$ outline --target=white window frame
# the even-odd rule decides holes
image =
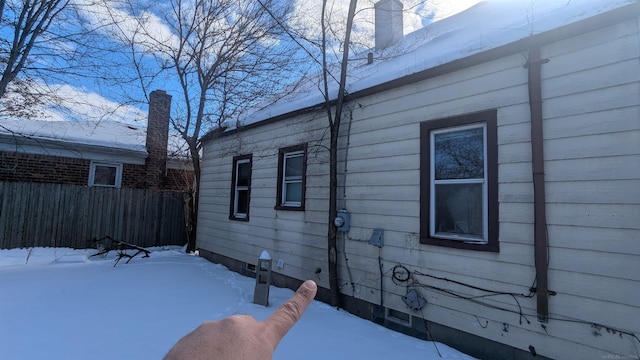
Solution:
[[[288,159],[301,157],[304,161],[305,152],[306,151],[302,150],[285,153],[283,156],[282,176],[281,191],[281,197],[280,202],[282,206],[297,207],[302,206],[302,201],[286,201],[287,189],[287,185],[297,183],[301,184],[300,191],[301,192],[300,196],[301,200],[304,195],[304,190],[303,188],[304,184],[303,179],[304,175],[304,171],[302,169],[303,174],[299,176],[291,176],[287,178],[286,173]],[[303,164],[303,168],[304,170],[304,162]]]
[[[91,161],[90,166],[88,185],[91,186],[100,187],[117,188],[121,188],[123,167],[122,163],[101,162],[97,161]],[[115,184],[111,185],[103,184],[96,184],[95,179],[96,167],[110,167],[116,169]]]
[[[248,217],[248,213],[242,213],[238,211],[238,207],[239,193],[241,191],[245,191],[249,192],[250,188],[250,184],[246,186],[242,186],[238,185],[239,177],[239,169],[241,164],[249,164],[251,167],[251,160],[248,158],[244,159],[240,159],[236,161],[235,167],[234,172],[235,170],[235,182],[234,186],[235,190],[234,199],[234,205],[233,216],[238,219],[245,219]]]
[[[489,239],[488,234],[488,189],[487,128],[487,124],[483,122],[474,124],[459,126],[445,128],[431,131],[430,136],[430,194],[430,211],[429,228],[430,236],[434,238],[444,239],[458,241],[475,244],[487,244]],[[457,184],[478,184],[482,184],[482,240],[475,237],[465,236],[462,234],[444,234],[436,232],[436,185]],[[436,180],[435,177],[436,152],[435,147],[435,136],[439,134],[475,129],[476,128],[483,128],[483,178],[469,179],[446,179]]]

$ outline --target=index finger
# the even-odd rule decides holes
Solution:
[[[266,328],[265,335],[271,336],[275,347],[286,334],[300,318],[308,306],[313,300],[317,292],[317,286],[315,282],[311,280],[307,280],[301,285],[293,296],[273,313],[270,317],[263,321],[263,324]]]

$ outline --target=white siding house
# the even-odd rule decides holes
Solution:
[[[431,337],[480,358],[529,358],[533,356],[561,359],[637,359],[640,355],[640,87],[640,4],[631,0],[530,2],[485,1],[462,13],[405,36],[394,49],[405,49],[398,57],[358,65],[353,69],[339,146],[339,207],[350,212],[350,229],[338,234],[339,280],[344,308],[361,316],[420,337]],[[209,133],[204,139],[197,245],[201,255],[246,273],[264,249],[274,258],[274,283],[292,287],[304,279],[315,279],[321,288],[319,298],[326,299],[329,286],[327,240],[329,179],[327,119],[318,97],[304,93],[296,99],[252,115],[244,127]],[[369,245],[374,229],[383,230],[383,247]],[[410,302],[416,289],[420,300]],[[523,12],[512,10],[526,2]]]

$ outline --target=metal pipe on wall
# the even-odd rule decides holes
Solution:
[[[541,65],[548,62],[548,59],[541,59],[539,45],[534,45],[529,49],[528,72],[528,82],[531,126],[532,167],[533,175],[534,197],[534,252],[536,275],[536,285],[537,309],[538,321],[547,322],[549,314],[548,262],[548,244],[546,214],[545,184],[544,173],[543,128],[541,78]]]

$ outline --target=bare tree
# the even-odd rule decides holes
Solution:
[[[4,97],[9,84],[17,78],[18,74],[30,65],[30,56],[51,25],[57,18],[61,11],[67,7],[69,0],[10,1],[2,0],[0,4],[0,25],[13,37],[9,39],[1,39],[1,61],[4,66],[0,80],[0,98]]]
[[[0,78],[0,96],[3,106],[1,110],[3,114],[15,116],[29,116],[34,106],[39,103],[39,99],[30,88],[33,81],[28,70],[36,61],[37,53],[43,42],[44,35],[63,9],[68,6],[69,0],[53,0],[27,1],[1,0],[0,5],[0,30],[8,37],[0,39],[0,64],[2,72]],[[8,99],[6,95],[10,85],[15,95]]]
[[[247,0],[172,0],[153,10],[161,17],[166,27],[163,37],[150,19],[139,16],[136,30],[121,28],[123,34],[128,34],[132,56],[143,87],[153,86],[155,79],[162,77],[177,85],[175,92],[179,93],[172,115],[172,125],[187,143],[195,174],[195,182],[188,228],[190,232],[188,251],[194,250],[200,178],[200,146],[199,139],[205,132],[229,126],[228,121],[247,108],[256,105],[256,100],[273,93],[291,80],[281,74],[292,62],[290,46],[279,40],[285,34],[281,20],[287,17],[290,10],[284,3],[274,0],[265,0],[258,2]],[[148,65],[151,57],[157,67],[150,72],[144,70],[142,65]],[[129,3],[131,11],[135,12],[135,4]]]
[[[289,35],[310,59],[312,63],[319,65],[321,76],[319,90],[324,98],[324,107],[328,120],[329,145],[322,145],[325,135],[318,141],[318,147],[327,149],[329,153],[329,186],[330,192],[328,214],[329,216],[327,242],[330,295],[330,302],[335,306],[340,306],[339,275],[337,265],[337,229],[333,222],[337,214],[338,190],[338,137],[345,104],[351,100],[346,90],[349,61],[360,59],[350,59],[350,51],[371,51],[373,20],[368,14],[374,10],[374,0],[369,0],[357,10],[357,0],[350,0],[346,15],[340,5],[347,4],[323,0],[322,3],[319,29],[308,23],[306,18],[297,24],[298,31],[294,33],[290,28],[286,29]],[[406,12],[412,16],[430,21],[434,17],[433,9],[428,6],[428,0],[410,0]],[[391,51],[377,52],[377,60],[396,56],[407,49],[395,48]],[[310,7],[308,11],[317,11],[317,9]],[[319,39],[314,38],[319,33]],[[334,92],[337,86],[337,94]]]
[[[15,118],[32,116],[38,113],[38,105],[44,104],[53,106],[68,107],[72,105],[62,103],[70,99],[57,96],[61,87],[74,82],[80,79],[102,81],[108,78],[112,68],[117,68],[119,58],[101,28],[104,24],[98,24],[91,20],[96,17],[96,5],[100,0],[0,0],[0,89],[0,115]]]
[[[327,0],[323,0],[322,15],[321,21],[322,25],[322,50],[323,77],[325,104],[329,125],[330,134],[329,159],[330,172],[329,183],[330,196],[329,194],[328,247],[328,260],[330,291],[331,295],[330,301],[333,306],[339,306],[339,281],[337,265],[337,229],[333,222],[337,214],[338,172],[338,158],[337,156],[339,131],[345,97],[345,89],[349,55],[350,37],[357,4],[357,0],[350,0],[349,8],[347,16],[345,36],[343,44],[343,55],[340,70],[340,75],[338,83],[338,95],[334,104],[329,96],[329,79],[331,76],[327,63],[326,39],[327,27],[325,22],[326,8]]]

